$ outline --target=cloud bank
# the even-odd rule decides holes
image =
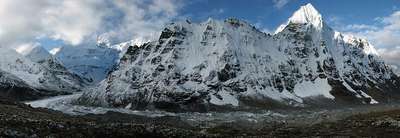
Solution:
[[[163,25],[177,17],[178,13],[182,6],[180,0],[86,0],[61,0],[57,1],[51,0],[0,0],[0,46],[7,46],[11,47],[20,45],[26,43],[34,43],[37,39],[46,38],[64,41],[66,44],[77,45],[84,43],[86,41],[95,41],[97,37],[102,37],[107,39],[111,39],[116,42],[134,39],[149,39],[155,35]]]

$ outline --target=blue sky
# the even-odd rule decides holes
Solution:
[[[210,17],[218,19],[224,19],[230,17],[235,17],[246,20],[257,25],[262,29],[274,30],[278,26],[286,21],[292,14],[295,11],[302,5],[309,3],[313,4],[320,12],[323,16],[326,22],[333,27],[337,27],[338,24],[365,24],[372,25],[376,24],[376,18],[390,15],[394,10],[399,10],[400,2],[399,0],[386,0],[382,1],[376,0],[337,0],[333,1],[321,0],[279,0],[287,3],[280,6],[276,6],[277,2],[272,0],[251,0],[251,2],[244,0],[198,0],[187,5],[182,11],[183,14],[196,21],[202,21]],[[340,27],[335,29],[341,29]]]
[[[0,46],[16,47],[29,44],[35,45],[39,44],[48,50],[62,46],[95,46],[97,40],[108,40],[113,44],[132,40],[141,41],[156,39],[165,24],[178,20],[190,19],[196,22],[201,22],[211,18],[223,20],[230,17],[234,17],[248,21],[263,31],[272,32],[281,24],[285,22],[300,6],[310,3],[321,13],[325,21],[334,29],[348,34],[352,34],[367,39],[376,47],[383,58],[390,63],[400,67],[400,0],[61,0],[57,1],[51,0],[0,0]]]
[[[286,21],[292,14],[296,10],[302,5],[309,3],[313,4],[320,12],[323,16],[325,21],[333,28],[340,31],[350,31],[343,26],[355,24],[381,26],[381,24],[376,20],[382,17],[388,16],[397,10],[400,10],[400,0],[387,0],[383,1],[377,0],[337,0],[333,1],[319,0],[250,0],[252,1],[244,0],[195,0],[191,1],[183,1],[184,4],[177,11],[179,18],[173,18],[171,21],[187,18],[197,22],[205,21],[209,18],[219,19],[222,20],[230,17],[234,17],[246,20],[256,26],[261,30],[268,31],[274,31],[278,26]],[[51,39],[45,37],[37,40],[48,50],[63,44],[63,41]],[[118,20],[117,18],[112,21]]]

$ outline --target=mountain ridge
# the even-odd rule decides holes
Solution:
[[[0,69],[2,80],[1,88],[2,90],[0,95],[7,95],[18,100],[31,100],[51,96],[70,93],[79,91],[85,87],[86,82],[78,76],[70,72],[58,61],[48,53],[45,53],[44,49],[39,46],[22,51],[17,51],[16,50],[4,47],[0,48],[0,57],[2,57],[0,61]],[[17,52],[22,52],[24,55],[21,54]]]
[[[244,21],[236,19],[228,19],[224,21],[211,20],[201,23],[182,22],[169,24],[162,32],[158,41],[149,42],[141,46],[130,46],[117,68],[98,87],[90,92],[85,92],[78,101],[83,104],[117,107],[126,107],[134,109],[150,109],[154,108],[172,110],[185,110],[204,111],[220,108],[245,108],[283,106],[298,107],[343,104],[375,104],[388,101],[391,97],[387,95],[397,95],[398,85],[398,78],[384,62],[371,51],[372,45],[360,39],[345,39],[344,35],[336,32],[324,23],[320,15],[311,4],[307,4],[294,13],[283,30],[273,35],[265,34]],[[374,88],[378,85],[382,85],[382,88]],[[366,53],[364,49],[368,49],[370,53]],[[378,89],[394,89],[386,91]]]

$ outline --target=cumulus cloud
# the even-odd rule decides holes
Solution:
[[[378,28],[374,26],[362,24],[349,24],[351,25],[346,25],[344,29],[347,30],[371,30],[375,31],[379,29]]]
[[[57,1],[57,3],[53,1],[49,7],[44,9],[44,16],[45,16],[42,20],[45,30],[50,34],[45,34],[55,39],[59,39],[68,42],[73,45],[76,45],[82,42],[85,37],[92,34],[97,30],[101,28],[102,18],[107,15],[102,10],[104,7],[100,0],[66,0],[64,1]]]
[[[274,6],[275,8],[280,9],[286,5],[291,1],[289,0],[273,0]]]
[[[395,47],[397,48],[382,48],[378,50],[378,52],[383,59],[385,59],[385,60],[387,63],[392,65],[392,69],[400,75],[400,69],[399,71],[400,63],[400,47]]]
[[[0,45],[5,46],[15,46],[26,43],[30,43],[41,38],[48,38],[58,40],[63,40],[66,44],[78,45],[86,41],[95,41],[98,36],[109,38],[116,42],[139,38],[148,39],[155,35],[165,24],[175,18],[178,14],[178,12],[182,5],[178,4],[183,2],[176,0],[82,0],[61,0],[57,1],[51,0],[0,0]]]
[[[367,32],[367,35],[372,35],[372,39],[377,42],[377,43],[386,47],[395,47],[400,46],[400,11],[397,11],[390,15],[391,16],[381,18],[381,20],[380,20],[383,24],[384,25],[383,29],[376,31]]]
[[[114,14],[107,17],[111,22],[107,23],[103,33],[100,37],[106,37],[114,43],[117,41],[125,41],[133,39],[152,39],[158,35],[159,31],[166,23],[170,21],[178,15],[178,10],[183,6],[178,3],[182,3],[175,0],[159,0],[145,1],[138,0],[134,1],[116,1],[108,6],[113,10],[111,13],[120,13],[118,14]],[[118,21],[117,23],[114,21]]]
[[[389,61],[393,63],[400,61],[400,47],[395,47],[397,48],[383,48],[378,50],[379,53],[383,53],[380,55],[386,58],[384,59],[387,59],[387,61]]]
[[[36,19],[40,19],[40,13],[42,12],[40,8],[47,5],[47,3],[40,1],[37,2],[32,0],[27,0],[25,5],[23,0],[1,0],[0,3],[0,20],[1,18],[0,27],[1,32],[0,37],[0,45],[9,45],[16,42],[14,40],[26,40],[32,37],[40,35],[39,32],[43,30],[40,21],[36,20],[32,20],[32,18]]]

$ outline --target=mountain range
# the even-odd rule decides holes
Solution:
[[[79,91],[86,85],[86,81],[77,75],[68,71],[61,63],[49,54],[44,52],[45,51],[40,45],[32,48],[21,51],[21,54],[13,49],[5,48],[1,48],[0,53],[0,66],[1,90],[0,96],[18,100],[31,100],[49,96],[53,96],[61,94],[66,94]]]
[[[78,103],[89,105],[112,107],[120,107],[134,109],[161,109],[175,111],[204,111],[226,109],[249,109],[287,107],[331,106],[355,104],[373,104],[390,102],[398,97],[399,86],[399,77],[393,73],[392,69],[381,59],[372,45],[366,40],[338,32],[329,27],[320,14],[310,3],[303,6],[292,15],[287,22],[279,27],[274,34],[268,34],[260,31],[255,27],[244,21],[233,18],[222,21],[210,19],[201,23],[194,23],[187,21],[172,23],[166,26],[158,40],[143,44],[129,47],[114,71],[107,76],[97,87],[87,91],[78,99]]]
[[[310,3],[303,6],[292,15],[285,24],[281,25],[273,34],[263,32],[245,21],[233,18],[227,19],[223,21],[211,19],[201,23],[195,23],[188,20],[169,24],[162,30],[159,39],[142,44],[137,44],[133,41],[112,45],[103,40],[96,46],[81,46],[77,47],[65,46],[58,49],[51,54],[39,46],[15,49],[0,48],[0,96],[21,100],[30,100],[44,97],[83,91],[82,96],[75,100],[75,104],[136,109],[159,109],[171,111],[247,110],[272,108],[313,107],[325,107],[343,105],[366,104],[374,104],[391,102],[399,98],[400,79],[393,71],[380,57],[372,45],[366,40],[338,32],[329,27],[321,15]]]

